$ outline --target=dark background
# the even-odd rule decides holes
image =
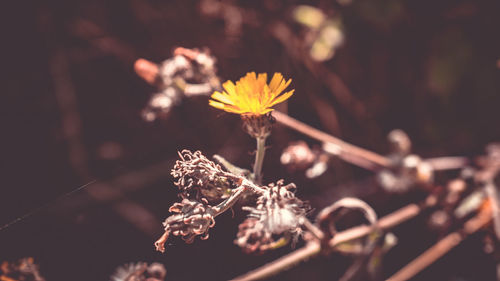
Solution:
[[[250,71],[273,73],[278,71],[291,78],[296,94],[280,108],[296,118],[352,143],[383,154],[388,152],[385,136],[391,129],[402,128],[412,137],[415,152],[425,157],[479,154],[487,143],[500,140],[500,75],[497,61],[500,57],[499,1],[381,1],[355,0],[347,6],[333,1],[222,1],[243,16],[240,26],[222,13],[209,13],[206,8],[221,5],[218,1],[155,0],[87,1],[12,1],[4,4],[2,47],[3,81],[0,86],[2,102],[0,225],[35,209],[34,214],[0,232],[0,261],[33,255],[47,280],[107,280],[117,266],[127,262],[156,261],[164,263],[168,271],[166,280],[226,280],[291,251],[290,246],[261,256],[245,255],[232,242],[244,214],[238,212],[233,220],[229,212],[218,218],[209,240],[187,245],[177,238],[171,239],[165,254],[155,253],[153,243],[162,233],[161,221],[168,215],[168,208],[177,198],[169,173],[177,157],[177,151],[182,149],[201,150],[207,155],[220,154],[242,167],[251,167],[254,142],[242,131],[239,117],[208,107],[206,97],[193,98],[174,108],[165,120],[149,123],[141,119],[140,113],[155,89],[136,76],[133,70],[133,62],[140,57],[156,62],[169,58],[175,47],[208,47],[217,59],[220,78],[235,80]],[[265,182],[283,178],[298,185],[298,196],[309,201],[318,210],[342,196],[351,195],[366,199],[381,216],[419,198],[422,194],[388,195],[374,187],[371,174],[337,160],[332,160],[330,170],[316,180],[308,180],[300,173],[290,173],[278,163],[281,152],[290,141],[303,139],[314,145],[318,143],[281,126],[275,126],[264,166]],[[495,280],[495,261],[483,253],[481,235],[475,235],[416,277],[423,280]],[[304,3],[320,8],[327,15],[341,19],[345,40],[332,59],[321,63],[303,57],[307,29],[294,21],[290,13],[295,6]],[[383,276],[389,276],[435,242],[439,235],[426,228],[425,219],[416,219],[394,229],[401,242],[385,257]],[[298,280],[332,280],[341,276],[352,260],[338,255],[314,259],[280,275],[275,279]],[[58,196],[97,179],[84,190],[54,201]],[[275,34],[278,25],[287,26],[291,34]]]

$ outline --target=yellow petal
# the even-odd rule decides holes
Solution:
[[[269,107],[274,106],[274,105],[282,102],[286,100],[292,96],[294,92],[294,90],[290,90],[292,91],[287,92],[273,100],[269,106]]]
[[[276,95],[277,95],[286,89],[292,81],[292,79],[288,79],[290,80],[286,81],[286,83],[284,79],[282,82],[276,90]]]
[[[225,90],[229,96],[237,95],[235,94],[237,93],[235,89],[236,87],[234,83],[232,81],[228,80],[222,85]]]
[[[226,94],[221,93],[216,91],[211,96],[211,98],[217,100],[217,101],[232,105],[234,105],[234,101]]]
[[[224,104],[213,100],[209,100],[209,105],[219,109],[224,109],[225,105]]]
[[[278,87],[283,79],[283,77],[281,73],[275,73],[269,85],[271,92],[275,92],[275,91]]]
[[[275,73],[269,84],[267,82],[267,73],[262,73],[248,72],[245,76],[241,78],[235,83],[229,80],[224,83],[223,87],[225,91],[221,92],[216,91],[211,96],[210,105],[214,107],[228,112],[246,115],[261,115],[273,111],[272,106],[288,99],[293,94],[293,90],[280,95],[291,83],[291,78],[287,82],[280,73]]]

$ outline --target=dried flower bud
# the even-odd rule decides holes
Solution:
[[[183,236],[183,238],[187,243],[191,243],[196,235],[203,235],[202,239],[208,239],[208,229],[215,225],[215,221],[210,206],[194,201],[185,199],[180,203],[175,203],[170,207],[169,212],[178,213],[181,217],[175,215],[168,218],[166,220],[163,224],[165,228],[170,230],[172,234],[179,236]]]
[[[216,70],[215,66],[216,58],[210,55],[208,50],[177,48],[174,52],[174,56],[157,65],[144,59],[137,60],[135,64],[135,70],[138,75],[149,83],[158,87],[158,92],[152,96],[142,114],[144,119],[148,121],[152,121],[160,117],[166,116],[173,106],[178,105],[184,97],[207,95],[220,88],[220,82],[216,74]]]
[[[270,135],[273,123],[276,121],[272,116],[270,112],[266,114],[260,115],[251,114],[249,115],[241,115],[243,122],[243,128],[251,137],[256,138],[265,138]]]
[[[163,252],[164,252],[164,244],[170,234],[177,236],[182,236],[182,239],[187,243],[192,243],[197,235],[202,235],[201,239],[205,240],[209,238],[208,230],[215,225],[214,215],[216,212],[206,202],[202,203],[193,200],[183,199],[181,203],[175,202],[169,209],[170,212],[175,213],[165,220],[163,224],[165,228],[165,233],[155,244],[157,250]]]
[[[1,272],[0,276],[0,280],[4,281],[9,281],[13,280],[20,281],[46,281],[40,274],[38,265],[34,263],[34,259],[31,257],[27,258],[22,258],[15,262],[8,262],[4,261],[0,266],[0,270]]]
[[[175,87],[165,87],[161,92],[153,94],[147,106],[143,109],[142,114],[143,118],[147,121],[153,121],[158,117],[166,115],[174,105],[178,105],[180,103],[182,96],[182,91]]]
[[[158,281],[163,280],[164,280],[167,272],[164,265],[156,262],[149,265],[146,271],[150,277],[158,280]],[[149,281],[151,280],[146,280]]]
[[[153,263],[148,266],[148,264],[144,262],[134,263],[126,264],[117,268],[115,272],[111,277],[111,281],[164,281],[166,274],[166,269],[162,264],[158,263]]]
[[[412,185],[412,181],[407,177],[403,177],[396,174],[389,170],[381,170],[377,175],[377,180],[381,187],[385,190],[389,192],[402,193],[408,191]]]
[[[392,153],[396,153],[402,155],[407,155],[411,150],[411,141],[408,136],[405,132],[399,129],[395,129],[397,130],[392,130],[387,136],[389,143],[390,144]]]
[[[239,230],[237,234],[237,238],[234,242],[239,246],[242,247],[245,252],[250,253],[258,251],[262,251],[261,248],[271,244],[274,242],[273,238],[271,233],[265,231],[262,223],[256,218],[247,218],[238,226]]]
[[[268,189],[258,198],[256,207],[244,207],[244,209],[250,211],[249,218],[244,221],[240,226],[235,243],[247,251],[265,250],[271,248],[281,245],[279,237],[284,236],[297,235],[301,233],[301,219],[305,216],[308,206],[298,198],[296,198],[294,193],[290,190],[295,188],[295,184],[283,185],[283,179],[274,184],[270,184]]]
[[[316,159],[318,155],[312,151],[309,147],[306,142],[303,141],[291,142],[288,147],[284,150],[281,156],[280,160],[283,165],[285,165],[294,170],[303,170],[311,166]]]
[[[442,210],[437,210],[432,213],[430,217],[429,216],[428,224],[431,229],[438,230],[442,230],[448,227],[451,223],[451,219],[449,215],[446,211]]]
[[[417,184],[424,185],[428,184],[433,181],[434,173],[432,167],[418,156],[413,154],[406,156],[400,161],[395,163],[396,166],[391,170],[382,170],[377,176],[380,185],[386,190],[390,192],[406,192]]]
[[[211,202],[227,197],[228,191],[234,186],[235,181],[239,179],[235,176],[222,170],[222,168],[217,164],[205,157],[200,151],[192,152],[188,150],[183,150],[179,155],[181,159],[177,161],[171,172],[172,176],[178,180],[174,183],[183,193],[183,197],[186,198],[189,196],[191,191],[196,192],[197,199],[204,198]]]

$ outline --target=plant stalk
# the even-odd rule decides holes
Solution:
[[[255,181],[257,184],[261,184],[262,178],[262,170],[263,162],[265,154],[265,145],[266,137],[258,137],[256,138],[257,146],[255,160],[253,170],[254,177]]]

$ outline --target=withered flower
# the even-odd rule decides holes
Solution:
[[[143,111],[143,117],[148,121],[153,121],[160,117],[165,117],[170,111],[173,106],[180,104],[183,98],[204,95],[208,95],[214,91],[220,89],[220,82],[216,74],[215,59],[210,53],[208,49],[199,50],[179,47],[174,52],[173,57],[166,60],[158,65],[143,59],[137,60],[134,67],[137,74],[149,83],[158,87],[158,92],[153,95],[148,103],[147,107]]]
[[[4,261],[0,266],[0,281],[44,281],[46,280],[41,276],[39,271],[39,267],[31,256],[26,258],[22,258],[14,262],[10,262]]]
[[[270,184],[266,192],[262,193],[258,199],[256,207],[244,207],[244,209],[250,211],[249,218],[244,221],[240,226],[235,243],[247,251],[264,250],[281,246],[284,243],[281,243],[283,236],[296,236],[301,233],[301,221],[304,217],[308,209],[307,205],[299,199],[295,197],[295,195],[291,190],[296,188],[294,184],[283,185],[283,179],[274,184]]]
[[[158,263],[153,263],[149,265],[145,262],[139,262],[135,263],[131,263],[123,265],[117,268],[115,272],[111,277],[111,281],[163,281],[165,278],[167,272],[165,268],[162,264]]]
[[[308,146],[306,142],[302,141],[298,141],[294,142],[291,142],[285,149],[282,154],[280,158],[281,163],[286,166],[293,170],[303,170],[313,165],[314,162],[318,157],[317,153]]]
[[[180,203],[176,202],[170,207],[169,211],[175,214],[170,216],[164,221],[165,233],[155,244],[157,250],[163,252],[165,251],[164,244],[170,234],[177,236],[182,236],[182,239],[187,243],[192,243],[197,235],[202,235],[200,238],[204,240],[209,238],[208,230],[214,226],[215,224],[214,216],[216,212],[207,203],[205,199],[203,203],[187,199],[183,199]]]
[[[187,198],[194,192],[197,198],[206,198],[208,201],[213,202],[225,198],[234,184],[236,177],[222,170],[222,168],[217,164],[205,157],[200,151],[192,152],[188,150],[183,150],[179,155],[181,159],[176,161],[175,165],[171,172],[172,176],[178,180],[173,183],[182,191],[182,197]]]

